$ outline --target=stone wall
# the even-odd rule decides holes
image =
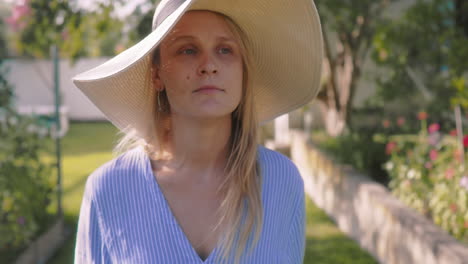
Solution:
[[[468,248],[449,235],[443,230],[393,197],[385,187],[373,181],[368,177],[355,171],[351,168],[338,164],[314,147],[303,132],[293,130],[291,140],[291,157],[300,170],[304,180],[307,195],[334,220],[342,231],[355,240],[381,263],[396,264],[463,264],[468,264]]]
[[[63,243],[63,242],[69,234],[65,230],[64,222],[61,217],[54,225],[37,239],[31,243],[28,247],[18,258],[15,262],[15,264],[37,264],[46,263],[47,261]]]

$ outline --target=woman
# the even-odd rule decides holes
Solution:
[[[79,220],[74,263],[303,263],[305,238],[304,185],[298,170],[288,158],[256,144],[258,124],[299,107],[312,99],[318,91],[322,53],[320,26],[315,6],[310,0],[281,1],[277,0],[162,0],[155,11],[152,33],[134,46],[101,65],[75,77],[74,82],[125,136],[115,149],[123,153],[94,171],[87,180]]]

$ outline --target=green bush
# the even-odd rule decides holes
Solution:
[[[390,157],[384,166],[388,172],[391,180],[389,186],[393,194],[406,204],[423,214],[461,241],[468,242],[468,176],[464,164],[468,163],[467,155],[462,149],[454,131],[449,134],[440,132],[440,124],[434,123],[427,127],[425,118],[421,118],[422,128],[418,134],[409,134],[395,135],[388,137],[388,142],[386,146],[386,152]],[[468,137],[464,140],[468,142]]]
[[[382,168],[382,164],[388,159],[385,153],[385,143],[373,142],[374,131],[361,130],[358,132],[349,132],[340,136],[335,138],[327,135],[322,131],[316,131],[312,133],[312,141],[322,150],[329,154],[340,163],[347,164],[360,171],[386,187],[388,183],[388,176],[386,171]]]
[[[50,145],[47,128],[39,125],[37,118],[20,116],[11,108],[12,89],[3,77],[0,68],[0,199],[0,260],[5,252],[14,251],[25,246],[29,242],[46,226],[51,217],[47,212],[47,207],[49,206],[54,187],[51,165],[44,161],[44,155]]]

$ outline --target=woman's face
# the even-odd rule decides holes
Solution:
[[[156,72],[155,82],[157,88],[165,87],[172,114],[201,118],[223,117],[231,114],[239,104],[242,92],[242,80],[243,74],[242,58],[238,44],[224,19],[217,14],[207,11],[190,11],[184,15],[160,44],[160,62]]]

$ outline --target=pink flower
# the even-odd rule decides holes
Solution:
[[[452,179],[455,173],[455,170],[452,168],[448,168],[445,172],[445,178],[449,180]]]
[[[465,175],[465,176],[461,178],[460,182],[460,186],[464,188],[468,191],[468,176]]]
[[[437,150],[433,149],[431,149],[429,155],[431,160],[433,161],[437,159],[438,155],[438,154]]]
[[[404,117],[399,117],[397,120],[397,125],[399,126],[403,126],[404,125],[406,120],[405,119]]]
[[[432,167],[432,163],[430,162],[426,162],[424,165],[425,168],[427,169],[431,169]]]
[[[439,142],[441,138],[440,133],[436,131],[436,132],[431,133],[428,138],[428,143],[433,146],[437,145]]]
[[[428,132],[430,133],[433,133],[439,131],[440,127],[441,126],[437,123],[435,123],[431,124],[428,128]]]
[[[10,17],[6,18],[5,21],[7,23],[14,29],[12,30],[20,30],[25,26],[25,22],[24,19],[28,16],[31,11],[31,10],[28,4],[28,1],[22,1],[24,2],[18,4],[14,6]]]
[[[466,149],[468,146],[468,135],[465,135],[463,139],[463,144]]]
[[[428,114],[427,113],[422,111],[423,112],[419,112],[418,115],[418,119],[421,120],[426,120],[428,118]]]
[[[388,155],[392,154],[395,149],[396,149],[397,145],[395,142],[389,142],[388,144],[387,142],[386,149],[386,154]]]
[[[391,122],[388,120],[383,120],[382,124],[384,128],[389,128],[391,126]]]
[[[451,203],[450,206],[450,210],[454,213],[456,213],[458,209],[457,205],[455,203]]]

